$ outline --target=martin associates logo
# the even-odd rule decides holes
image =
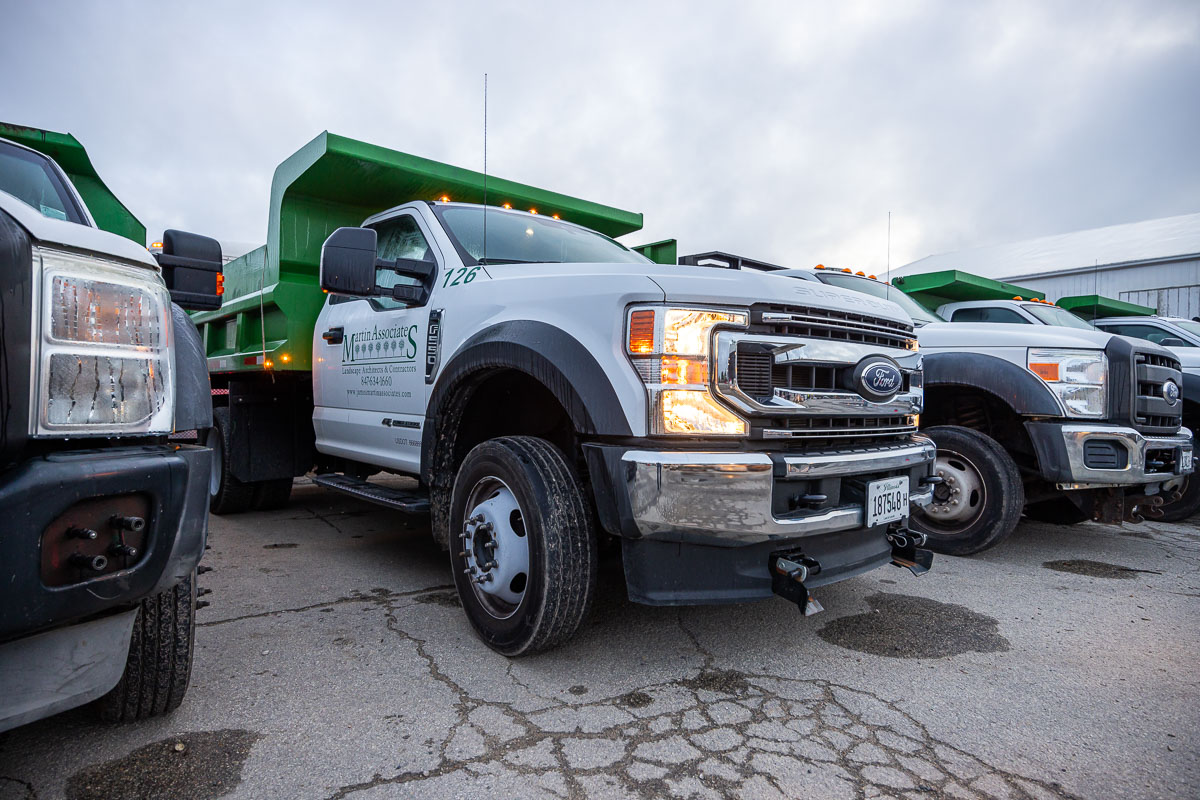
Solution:
[[[415,361],[417,356],[418,325],[382,328],[375,327],[370,330],[355,332],[346,337],[343,344],[343,364],[364,363],[403,363]]]

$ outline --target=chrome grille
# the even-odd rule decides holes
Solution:
[[[911,350],[911,343],[915,341],[912,325],[876,316],[843,311],[778,304],[757,304],[751,307],[751,331],[780,335],[854,342]]]

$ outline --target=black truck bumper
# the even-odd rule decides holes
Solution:
[[[928,482],[934,457],[934,444],[921,435],[910,441],[876,448],[827,453],[787,453],[662,451],[603,445],[584,446],[602,526],[622,539],[624,565],[630,600],[653,605],[712,604],[769,598],[774,593],[771,563],[782,555],[816,565],[802,581],[808,589],[849,578],[893,561],[904,522],[865,527],[865,487],[870,480],[908,476],[911,504],[924,506],[932,500],[932,483]]]
[[[31,459],[0,476],[0,506],[4,511],[4,534],[0,538],[0,681],[7,689],[0,693],[0,730],[79,704],[107,692],[119,679],[127,650],[134,609],[142,599],[168,589],[190,575],[202,557],[206,543],[211,449],[193,446],[157,445],[64,452]],[[138,537],[140,552],[95,575],[81,567],[76,573],[65,567],[76,539],[63,539],[63,520],[95,518],[96,540],[78,539],[79,549],[115,547],[116,531],[104,530],[110,505],[115,515],[127,508],[131,497],[147,511]],[[6,691],[20,685],[21,692]]]

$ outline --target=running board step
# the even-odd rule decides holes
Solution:
[[[396,489],[342,474],[330,474],[315,475],[313,482],[326,488],[380,505],[410,514],[428,514],[430,510],[430,503],[427,495],[421,492]]]

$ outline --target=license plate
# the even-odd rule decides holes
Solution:
[[[898,521],[909,517],[909,478],[904,476],[874,481],[868,483],[867,492],[866,527]]]
[[[1193,451],[1189,449],[1183,449],[1180,454],[1179,461],[1179,473],[1185,473],[1191,471],[1193,467]]]

